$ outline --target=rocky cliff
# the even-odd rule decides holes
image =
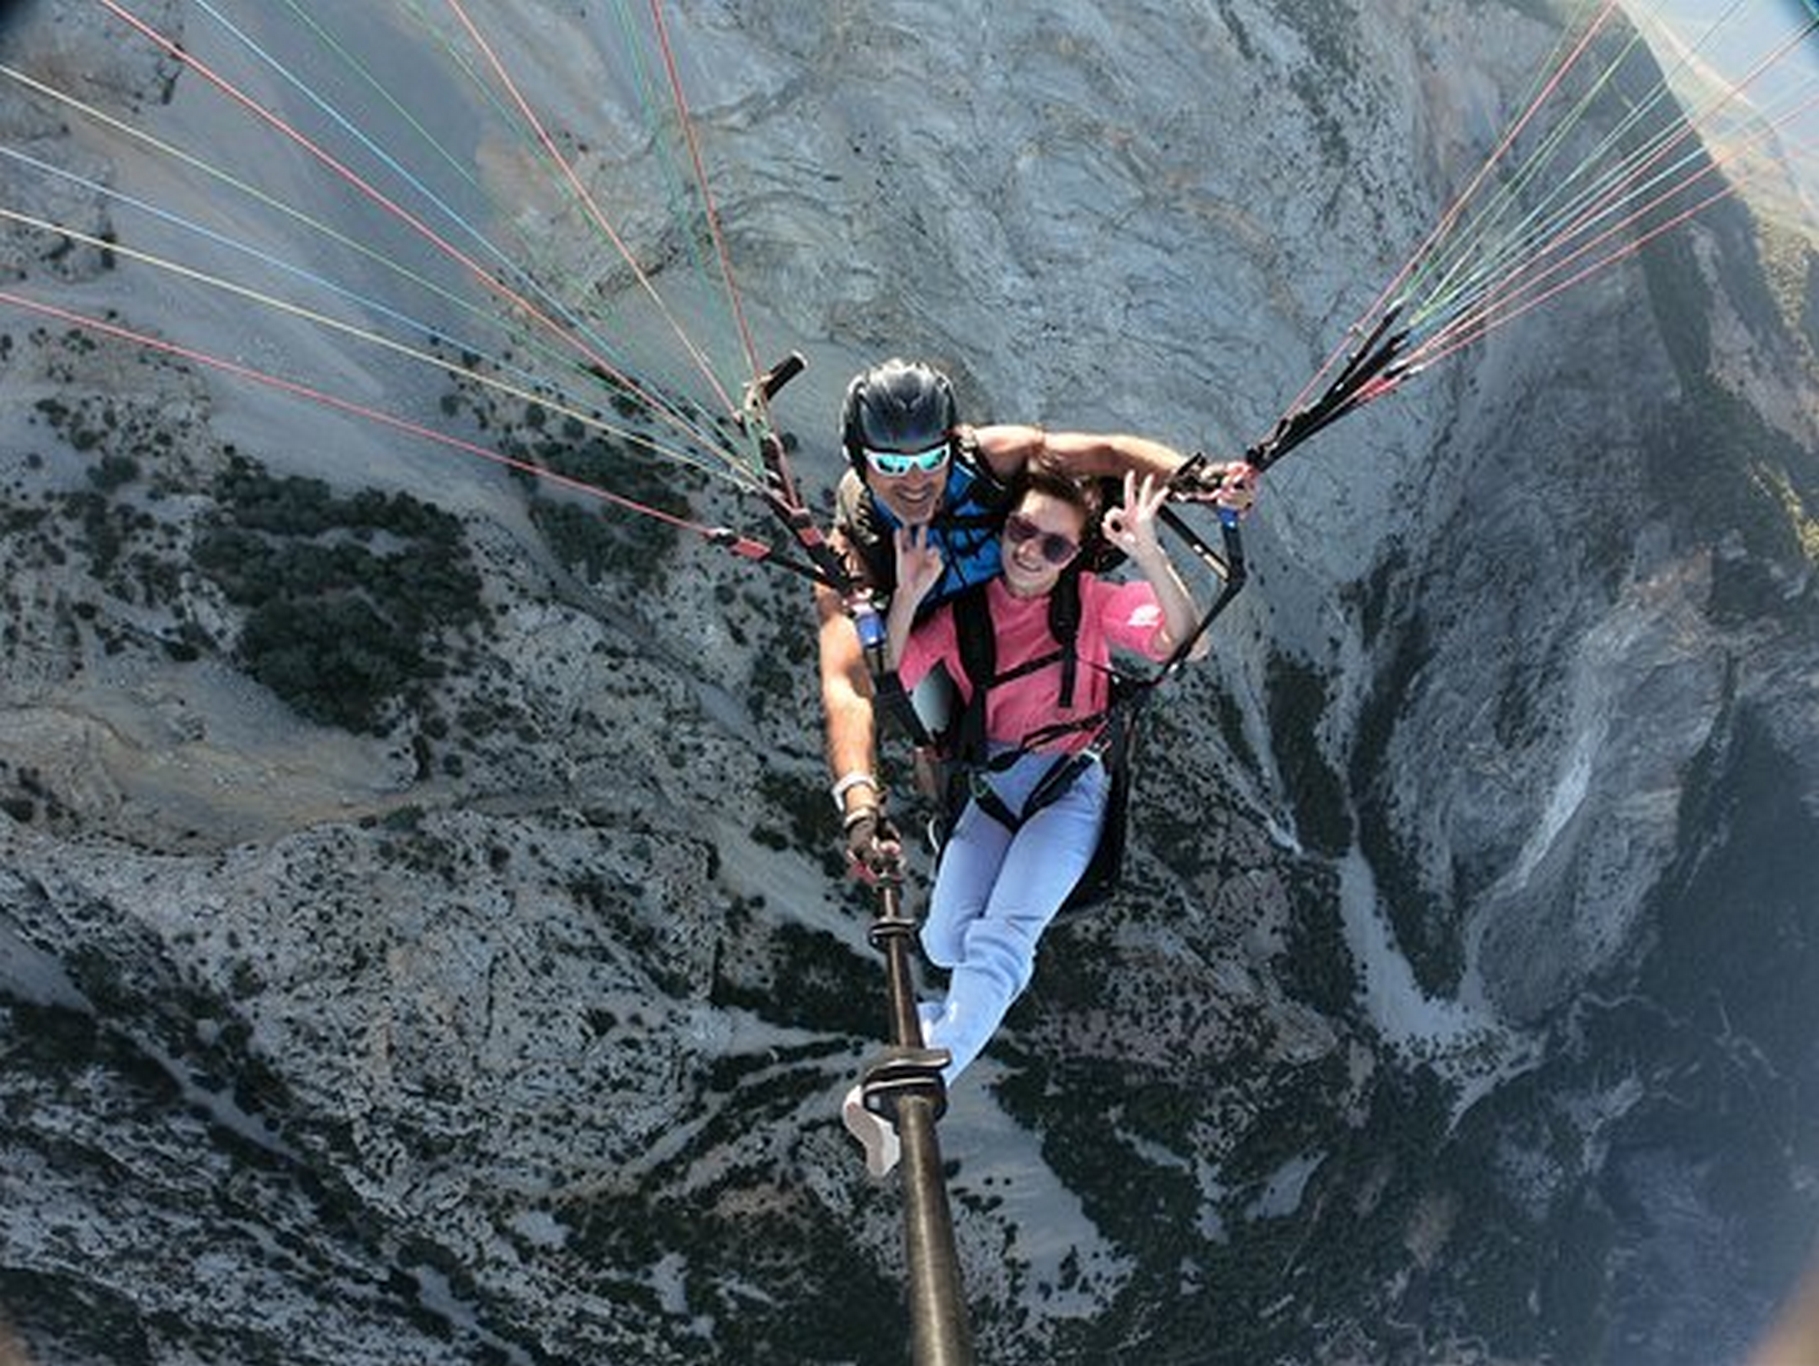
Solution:
[[[5,627],[0,639],[0,1315],[38,1363],[905,1361],[898,1196],[865,1180],[834,1110],[886,1023],[863,892],[841,880],[818,754],[810,611],[800,586],[638,518],[582,518],[503,471],[185,360],[0,304]],[[1255,573],[1207,665],[1174,687],[1147,740],[1131,876],[1113,906],[1055,927],[1032,989],[941,1125],[982,1361],[1702,1362],[1741,1355],[1808,1252],[1814,1215],[1816,623],[1819,266],[1805,237],[1730,203],[1335,428],[1276,469],[1248,533]],[[803,7],[678,4],[674,21],[731,251],[762,343],[811,357],[778,409],[817,500],[833,478],[832,417],[846,376],[883,352],[923,353],[952,369],[971,416],[1140,431],[1224,452],[1261,433],[1477,165],[1557,34],[1542,6],[1441,0]],[[499,451],[538,448],[553,420],[375,358],[298,320],[183,291],[124,254],[165,231],[118,196],[181,204],[202,192],[129,140],[16,81],[0,101],[6,144],[82,174],[53,182],[9,162],[0,201],[93,232],[59,241],[14,225],[2,249],[23,294],[294,373],[335,373],[355,392]],[[40,0],[5,12],[5,58],[140,128],[258,165],[351,231],[364,221],[197,79],[108,21]],[[498,11],[496,39],[620,203],[656,203],[660,182],[609,16],[541,4]],[[400,10],[323,6],[395,78],[428,69],[431,37]],[[747,515],[710,481],[611,465],[614,477],[709,523]],[[212,8],[171,2],[143,12],[211,62],[231,48]],[[428,95],[489,175],[509,175],[475,105]],[[525,249],[580,270],[516,182]],[[661,214],[632,209],[659,262],[680,259]]]

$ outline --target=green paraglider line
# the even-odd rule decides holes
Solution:
[[[529,278],[508,255],[499,249],[485,234],[383,146],[374,141],[360,127],[207,0],[193,0],[200,9],[339,128],[436,209],[510,275],[522,281],[525,287],[542,294],[535,281]],[[564,321],[579,327],[573,316],[565,316]],[[545,302],[555,306],[555,301],[543,294]],[[310,21],[312,29],[320,35],[320,29]],[[356,65],[356,73],[366,74]]]
[[[589,482],[559,473],[439,430],[221,356],[151,336],[103,318],[86,315],[6,290],[0,290],[0,305],[8,305],[158,353],[189,361],[430,443],[448,447],[696,535],[747,560],[777,567],[819,583],[824,581],[820,571],[759,540],[725,527],[712,526],[670,513]]]
[[[757,374],[759,369],[756,349],[731,266],[731,258],[722,224],[711,189],[700,146],[663,14],[662,0],[650,0],[650,7],[665,68],[668,75],[684,138],[695,173],[695,183],[702,200],[706,220],[715,246],[728,299],[732,309],[738,334],[745,352],[749,373]]]
[[[1598,17],[1535,94],[1470,181],[1352,329],[1354,333],[1372,325],[1408,287],[1427,258],[1459,220],[1478,191],[1562,81],[1587,50],[1599,29],[1621,7],[1617,0],[1607,0]],[[1288,407],[1291,412],[1303,406],[1347,350],[1343,342],[1329,356]]]
[[[725,457],[728,465],[718,469],[684,450],[660,446],[647,432],[616,427],[578,405],[561,403],[545,379],[523,388],[367,328],[137,248],[2,207],[0,217],[255,302],[551,410],[591,428],[621,435],[638,447],[731,481],[741,492],[761,494],[787,524],[806,562],[748,535],[671,516],[636,500],[511,457],[295,380],[287,380],[223,358],[7,293],[5,301],[202,364],[588,493],[613,505],[689,529],[741,556],[844,590],[844,571],[787,480],[779,489],[770,464],[760,476],[752,467],[749,453],[727,443],[721,433],[691,426],[685,433],[703,449]],[[103,6],[270,125],[494,289],[561,335],[550,319],[478,267],[476,263],[288,123],[111,0],[100,0]],[[193,155],[162,142],[12,68],[0,67],[10,78],[100,120],[108,126],[216,178],[374,260],[473,314],[480,310],[378,252]],[[97,184],[98,193],[353,300],[428,337],[463,347],[464,353],[484,358],[484,352],[386,305],[177,214]],[[562,353],[565,368],[618,382],[629,395],[643,395],[644,387],[586,350],[592,361],[584,366]],[[231,30],[377,155],[385,154],[237,30]],[[768,411],[762,402],[733,418],[748,440],[769,433]],[[46,174],[76,180],[75,174],[8,148],[0,151]],[[643,406],[673,423],[676,410],[649,398]],[[516,369],[496,360],[502,372]],[[406,177],[427,195],[420,181]]]
[[[647,58],[648,42],[642,38],[632,17],[629,0],[614,0],[613,8],[623,49],[629,59],[640,108],[651,134],[651,146],[662,172],[671,219],[689,260],[692,276],[703,283],[704,289],[725,311],[721,318],[725,328],[715,327],[711,336],[730,335],[736,347],[743,342],[738,333],[738,316],[733,300],[714,287],[710,267],[702,253],[689,187],[690,179],[678,162],[671,137],[664,136],[666,112],[679,122],[688,116],[686,110],[677,110],[672,102],[666,105],[657,98],[654,78]]]
[[[269,51],[221,13],[207,0],[196,0],[200,7],[249,51],[306,98],[329,119],[444,215],[515,279],[553,311],[579,336],[604,353],[612,346],[544,288],[447,201]],[[515,102],[516,115],[496,100],[492,101],[515,127],[521,119],[537,136],[525,143],[550,158],[561,174],[560,178],[633,272],[639,284],[715,392],[724,410],[731,410],[731,400],[703,356],[672,315],[637,260],[560,154],[494,53],[455,0],[448,0],[449,6]],[[479,190],[478,182],[359,62],[314,19],[301,13],[293,0],[285,2],[317,38],[399,114],[471,186]],[[471,79],[480,84],[472,68],[463,67]]]
[[[512,212],[500,205],[481,180],[460,157],[456,157],[412,111],[343,43],[295,0],[284,0],[286,7],[313,37],[395,113],[456,177],[486,201],[498,219],[509,226],[526,259],[532,259],[535,246]],[[571,326],[604,352],[613,353],[613,339],[586,321],[543,286],[508,253],[494,246],[477,228],[446,205],[384,151],[346,121],[300,79],[268,53],[254,45],[254,50],[360,141],[453,218],[515,277],[523,280]],[[518,127],[514,117],[442,35],[433,30],[418,6],[406,0],[406,6],[429,41],[434,42],[511,129],[525,148],[534,146]],[[541,344],[536,336],[516,326],[511,330],[515,342],[535,349]]]
[[[12,66],[0,63],[1,74],[35,93],[54,100],[105,127],[241,193],[327,239],[359,255],[463,312],[493,321],[497,317],[417,271],[300,208],[274,196],[221,167],[111,115]],[[119,190],[63,168],[54,167],[15,149],[5,148],[5,154],[46,173],[56,175],[99,194],[199,232],[210,232],[171,212],[126,196]],[[569,349],[558,351],[533,337],[524,344],[569,366],[574,363]],[[260,252],[269,263],[294,272],[300,269]],[[253,250],[241,244],[231,243],[241,250]],[[224,236],[216,235],[216,241],[231,242]],[[368,299],[361,299],[370,306],[380,307]]]
[[[1723,159],[1704,161],[1699,173],[1657,195],[1576,248],[1538,271],[1532,262],[1500,285],[1496,294],[1430,336],[1410,354],[1411,363],[1424,366],[1456,352],[1546,302],[1612,264],[1635,255],[1649,243],[1684,224],[1713,205],[1736,195],[1748,178],[1747,172],[1724,181],[1718,188],[1636,235],[1619,241],[1606,253],[1560,279],[1576,262],[1610,243],[1656,214],[1708,176],[1713,175],[1755,143],[1773,134],[1780,124],[1771,124],[1740,146],[1730,149]],[[1818,91],[1788,113],[1787,118],[1819,106]],[[1529,276],[1516,288],[1511,281]]]
[[[297,145],[374,204],[390,214],[473,275],[481,285],[520,310],[558,338],[576,347],[586,359],[671,423],[699,438],[703,433],[690,427],[666,404],[576,336],[520,292],[509,287],[420,218],[375,187],[333,155],[173,41],[123,8],[116,0],[99,0],[100,4],[166,52]]]
[[[187,218],[11,148],[0,147],[1,156],[201,236],[399,323],[421,336],[437,339],[520,380],[515,383],[492,376],[471,363],[456,364],[431,351],[389,338],[375,331],[181,263],[74,227],[0,206],[0,219],[145,264],[417,361],[436,371],[453,372],[495,392],[541,405],[592,430],[632,440],[663,457],[750,491],[758,486],[731,451],[722,451],[722,461],[714,464],[694,450],[652,442],[647,433],[607,422],[596,409],[584,408],[552,387],[546,378],[490,355],[480,346],[258,248]]]
[[[1411,321],[1422,328],[1433,315],[1447,319],[1435,334],[1455,331],[1465,317],[1465,327],[1481,336],[1486,316],[1502,316],[1509,296],[1531,293],[1532,282],[1514,290],[1517,281],[1554,278],[1564,265],[1665,206],[1710,174],[1716,165],[1735,161],[1741,152],[1761,142],[1813,106],[1813,96],[1774,114],[1736,145],[1711,155],[1697,136],[1723,109],[1742,101],[1746,91],[1805,41],[1813,29],[1810,25],[1766,54],[1745,74],[1688,116],[1674,119],[1539,227],[1530,226],[1538,211],[1506,234],[1502,245],[1483,254],[1470,279],[1449,294],[1436,293]],[[1670,76],[1664,76],[1648,99],[1548,197],[1556,200],[1634,121],[1637,114],[1669,95]],[[1657,170],[1670,152],[1685,147],[1679,159]],[[1462,261],[1473,250],[1470,242],[1457,250]],[[1602,224],[1609,226],[1589,243],[1585,239]],[[1702,37],[1701,46],[1718,32],[1716,24]],[[1599,79],[1600,89],[1614,72],[1614,66]],[[1569,121],[1576,122],[1583,111],[1583,101]]]
[[[596,199],[581,180],[571,163],[562,155],[551,136],[459,0],[445,0],[487,62],[565,182],[572,189],[593,223],[608,237],[632,271],[635,279],[699,368],[727,412],[735,408],[729,394],[721,386],[705,356],[685,332],[655,288],[647,272],[598,205]],[[757,368],[754,352],[748,351],[754,373]]]
[[[1616,128],[1511,228],[1497,221],[1563,145],[1563,132],[1584,117],[1594,95],[1611,87],[1617,66],[1645,49],[1634,32],[1569,113],[1481,209],[1473,208],[1479,192],[1576,66],[1592,51],[1594,39],[1622,12],[1619,0],[1602,0],[1597,12],[1570,43],[1563,39],[1506,131],[1465,188],[1277,421],[1272,433],[1250,449],[1273,460],[1325,425],[1397,389],[1405,380],[1540,306],[1735,192],[1747,173],[1686,207],[1684,199],[1708,176],[1819,103],[1819,93],[1760,117],[1746,138],[1713,153],[1696,140],[1709,123],[1763,75],[1812,41],[1819,19],[1808,20],[1701,107],[1682,115],[1662,74],[1648,96],[1631,105]],[[1389,318],[1403,316],[1407,330],[1386,343],[1394,354],[1366,382],[1328,383],[1327,377],[1360,336],[1386,332]],[[1591,168],[1651,111],[1665,105],[1673,111],[1664,126],[1609,168],[1592,175]],[[1745,6],[1735,0],[1701,35],[1695,54]],[[1670,216],[1632,237],[1623,236],[1663,214]],[[1690,142],[1691,148],[1670,163],[1670,152]],[[1324,382],[1329,387],[1318,401],[1311,398]]]

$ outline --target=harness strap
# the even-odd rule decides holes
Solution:
[[[996,673],[987,680],[984,686],[990,688],[1025,676],[1064,659],[1068,652],[1060,647],[1045,654],[1032,658],[1001,672]]]
[[[895,669],[874,670],[873,681],[875,699],[878,705],[902,730],[913,746],[920,748],[931,747],[936,743],[916,710],[912,699]]]
[[[969,789],[973,803],[988,816],[1014,834],[1043,809],[1055,803],[1068,792],[1096,756],[1089,750],[1058,756],[1032,790],[1020,813],[1014,812],[990,784],[985,775],[987,770],[976,768],[969,770]]]
[[[1053,742],[1071,735],[1099,729],[1111,714],[1110,707],[1084,716],[1041,726],[1023,736],[1014,748],[984,761],[981,765],[994,771],[1006,769],[1025,753],[1044,748]],[[992,678],[987,686],[996,686],[1073,656],[1071,651],[1057,650],[1012,668]],[[1126,681],[1115,669],[1100,669],[1113,679],[1114,688]]]

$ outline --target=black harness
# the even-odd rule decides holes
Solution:
[[[946,770],[937,835],[938,846],[970,800],[1012,832],[1066,793],[1090,763],[1100,762],[1108,775],[1108,797],[1100,838],[1088,867],[1062,907],[1077,910],[1107,899],[1120,880],[1128,838],[1130,793],[1142,711],[1160,685],[1178,671],[1206,632],[1246,584],[1247,574],[1237,515],[1221,510],[1222,549],[1217,550],[1166,505],[1160,516],[1224,585],[1195,628],[1154,672],[1139,678],[1109,668],[1110,696],[1103,712],[1046,727],[1024,739],[1016,750],[993,758],[985,741],[985,697],[991,686],[1058,660],[1063,667],[1062,704],[1071,706],[1080,610],[1077,569],[1064,573],[1051,594],[1049,627],[1058,649],[999,675],[995,659],[995,633],[983,589],[953,601],[961,664],[972,691],[957,723],[943,739]],[[1098,731],[1086,748],[1062,754],[1033,789],[1021,812],[1012,812],[989,786],[991,769],[1007,767],[1028,750],[1071,732]],[[1099,558],[1091,567],[1109,569],[1115,559]]]
[[[1049,597],[1049,630],[1057,646],[999,673],[996,662],[996,634],[983,584],[951,600],[960,659],[971,694],[940,746],[945,766],[938,840],[942,843],[969,802],[1013,834],[1042,810],[1063,798],[1094,761],[1108,773],[1108,801],[1093,858],[1063,906],[1077,910],[1104,900],[1119,881],[1126,842],[1131,764],[1137,709],[1127,702],[1137,684],[1110,668],[1111,701],[1104,710],[1042,727],[1023,738],[1014,749],[990,754],[985,735],[988,694],[992,688],[1058,663],[1061,670],[1060,705],[1071,708],[1079,661],[1075,646],[1081,611],[1078,569],[1063,573]],[[991,784],[991,774],[1007,770],[1025,755],[1067,735],[1098,731],[1097,737],[1084,749],[1057,754],[1018,812],[1011,809]]]

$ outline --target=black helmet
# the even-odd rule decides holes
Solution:
[[[949,437],[958,420],[952,386],[947,377],[926,364],[892,358],[856,376],[847,389],[842,414],[843,445],[850,463],[864,475],[862,449],[867,448],[886,451],[915,452],[926,450]]]

